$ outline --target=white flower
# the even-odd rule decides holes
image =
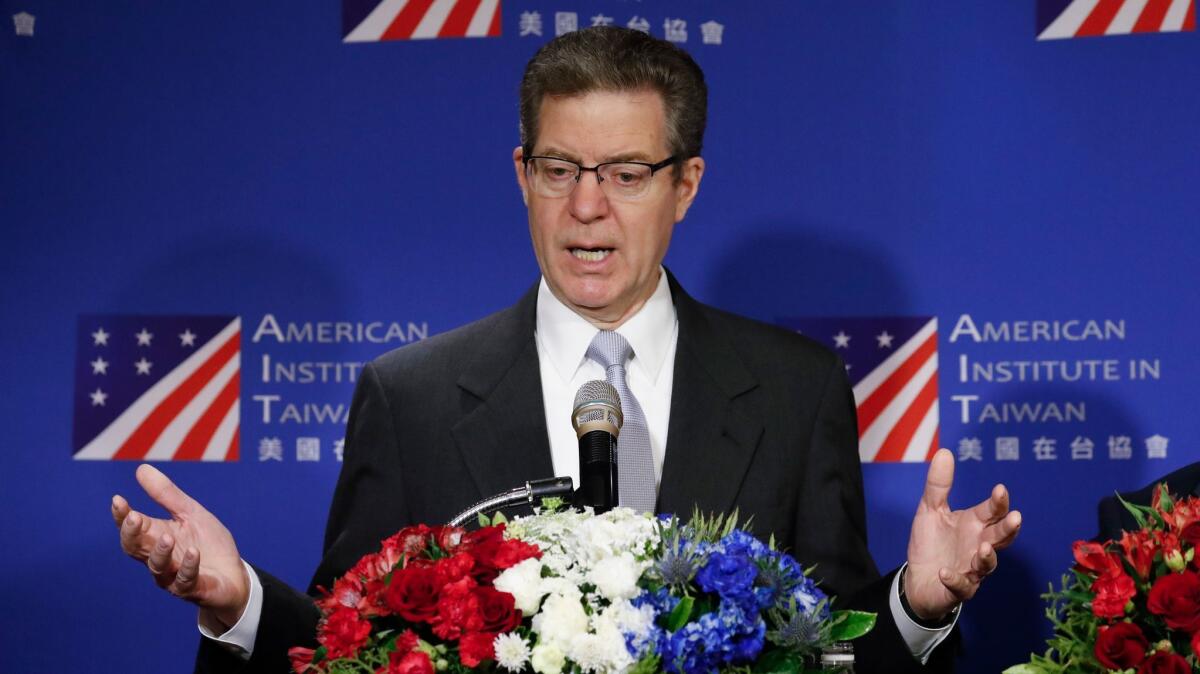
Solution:
[[[594,633],[578,635],[572,640],[567,655],[585,672],[619,672],[633,665],[634,661],[626,648],[624,636],[610,612],[606,611],[593,617]]]
[[[530,657],[530,650],[525,639],[515,632],[510,632],[497,635],[493,645],[497,664],[502,668],[512,672],[519,672],[523,670]]]
[[[602,559],[594,564],[587,577],[601,595],[609,600],[630,599],[637,595],[639,591],[637,584],[642,570],[635,561],[632,555],[626,552],[616,556]]]
[[[515,607],[527,616],[532,615],[537,611],[542,598],[547,591],[543,586],[541,575],[542,564],[539,560],[531,558],[523,561],[499,574],[493,583],[497,590],[511,594],[514,598]]]
[[[566,651],[573,638],[588,631],[588,617],[581,604],[579,598],[561,594],[551,594],[546,598],[539,613],[532,618],[532,630],[539,635],[539,643],[553,644]]]
[[[635,607],[628,601],[622,601],[615,602],[603,612],[612,618],[619,630],[624,634],[632,636],[631,645],[635,652],[641,653],[653,634],[655,616],[654,609],[650,606]]]
[[[536,674],[561,674],[565,662],[565,656],[562,650],[554,645],[546,643],[539,643],[532,649],[531,664]]]

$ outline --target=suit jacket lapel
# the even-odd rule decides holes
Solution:
[[[535,337],[537,284],[518,303],[501,314],[491,333],[481,340],[477,353],[457,382],[464,393],[464,408],[470,411],[451,429],[454,439],[481,497],[487,497],[522,485],[526,480],[553,476]]]
[[[677,514],[685,520],[696,506],[707,512],[726,512],[733,507],[762,432],[762,423],[743,410],[736,399],[757,387],[756,380],[738,357],[729,342],[704,315],[702,307],[682,290],[675,278],[668,274],[679,324],[666,454],[658,501],[658,512]]]

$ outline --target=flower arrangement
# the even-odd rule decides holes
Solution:
[[[1055,630],[1045,655],[1033,655],[1030,662],[1005,669],[1005,674],[1089,673],[1190,674],[1200,671],[1200,564],[1196,559],[1196,547],[1200,542],[1200,498],[1174,499],[1164,484],[1157,487],[1150,507],[1122,502],[1140,527],[1137,531],[1124,532],[1121,539],[1102,542],[1078,541],[1072,546],[1076,565],[1062,579],[1060,590],[1041,595],[1049,601],[1046,613]]]
[[[297,647],[290,650],[293,671],[301,673],[460,674],[477,671],[548,674],[697,674],[701,672],[801,672],[814,663],[822,648],[863,635],[874,626],[875,614],[832,610],[830,600],[794,559],[736,527],[736,514],[729,518],[695,516],[686,524],[674,518],[655,518],[619,508],[603,514],[559,510],[552,502],[536,515],[512,520],[483,518],[477,531],[448,527],[411,526],[383,541],[380,551],[364,557],[316,602],[321,612],[316,649]]]

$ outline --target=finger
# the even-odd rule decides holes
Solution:
[[[171,572],[172,555],[174,548],[174,541],[171,536],[166,534],[159,538],[152,548],[147,560],[147,566],[151,573],[157,578],[166,575],[174,576]]]
[[[995,550],[991,544],[985,541],[981,543],[975,555],[973,555],[971,563],[971,571],[976,579],[981,579],[994,572],[998,565],[998,559]]]
[[[981,521],[990,525],[1001,521],[1009,513],[1009,495],[1006,487],[1002,484],[998,484],[993,487],[990,497],[972,508],[973,514]]]
[[[949,569],[944,568],[939,571],[939,579],[949,592],[955,596],[958,601],[965,601],[972,598],[979,584],[973,581],[964,574],[953,571]]]
[[[119,495],[114,495],[111,502],[111,512],[115,524],[119,529],[130,511],[129,503],[124,498]]]
[[[1022,522],[1022,514],[1018,511],[1013,511],[1009,512],[999,523],[987,530],[988,539],[996,549],[1003,549],[1009,546],[1014,541],[1020,530]]]
[[[149,526],[149,518],[136,511],[131,511],[124,517],[120,530],[120,539],[122,548],[126,553],[140,560],[145,560],[149,552],[148,546],[151,542],[146,540],[146,536]]]
[[[151,498],[162,506],[173,516],[183,513],[188,513],[196,506],[196,502],[189,496],[175,485],[165,474],[149,464],[141,464],[136,471],[136,477],[139,483]]]
[[[174,595],[183,597],[191,595],[196,587],[196,582],[199,575],[199,551],[195,548],[189,548],[184,555],[173,582],[168,589]]]
[[[948,496],[953,482],[954,468],[954,460],[953,455],[949,450],[939,449],[931,460],[927,475],[922,501],[929,508],[939,508],[948,505]]]

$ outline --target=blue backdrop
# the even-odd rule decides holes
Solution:
[[[0,0],[0,194],[4,419],[0,460],[5,610],[0,637],[0,669],[7,671],[189,671],[196,638],[193,609],[164,595],[120,552],[107,504],[115,492],[146,508],[129,462],[73,460],[76,403],[90,393],[87,315],[241,317],[240,461],[159,465],[228,524],[246,558],[302,588],[318,560],[323,521],[339,466],[334,452],[353,385],[348,376],[301,384],[262,363],[355,363],[506,306],[535,281],[537,273],[509,155],[517,140],[516,89],[523,63],[554,33],[556,12],[576,12],[580,26],[601,14],[622,25],[639,15],[661,37],[668,18],[687,22],[687,46],[705,70],[711,93],[705,177],[696,206],[677,230],[667,263],[698,299],[774,323],[807,317],[925,316],[939,319],[939,440],[960,456],[954,503],[971,504],[1002,480],[1025,515],[1024,533],[962,618],[967,651],[960,671],[993,672],[1042,648],[1041,592],[1068,567],[1070,541],[1094,534],[1096,499],[1196,460],[1200,426],[1190,386],[1200,374],[1193,343],[1200,327],[1197,209],[1200,204],[1200,36],[1191,32],[1037,42],[1034,0],[993,3],[720,2],[715,0],[504,0],[500,37],[342,44],[339,3],[243,2],[173,3]],[[872,549],[881,568],[902,562],[909,522],[922,486],[924,463],[865,465]],[[1067,362],[1114,360],[1118,377],[1005,380],[993,373],[1024,361]],[[398,324],[400,336],[384,341],[318,340],[321,322]],[[1119,324],[1105,339],[1035,339],[1029,321]],[[32,35],[18,35],[8,17],[25,11],[36,18]],[[316,438],[319,461],[297,461],[297,441]],[[1017,459],[997,460],[996,438],[1016,438]],[[267,317],[302,337],[285,343],[263,327]],[[700,24],[722,24],[721,44],[705,44]],[[1046,413],[1048,403],[1085,412],[1060,419]]]

